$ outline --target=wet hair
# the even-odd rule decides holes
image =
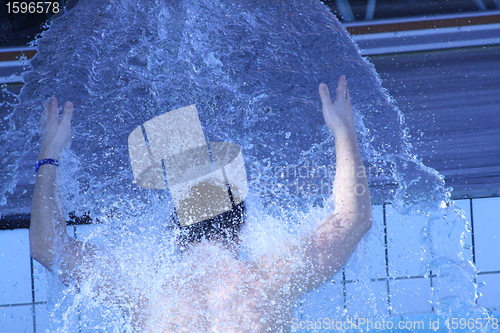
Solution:
[[[180,227],[179,244],[183,247],[188,247],[205,239],[222,241],[226,247],[236,243],[239,239],[238,235],[245,218],[246,207],[244,201],[243,201],[237,205],[233,205],[232,209],[209,219],[188,226]]]

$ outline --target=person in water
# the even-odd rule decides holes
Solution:
[[[298,239],[286,241],[255,260],[242,260],[233,254],[237,246],[228,245],[227,239],[237,242],[237,233],[240,226],[238,215],[244,211],[242,207],[226,216],[230,223],[224,223],[224,218],[220,218],[214,226],[192,228],[184,240],[191,243],[188,249],[189,259],[183,264],[191,266],[192,272],[203,266],[203,273],[181,281],[181,277],[174,276],[163,284],[161,295],[153,300],[133,293],[134,288],[122,288],[114,297],[109,286],[117,283],[112,275],[105,278],[106,282],[102,287],[110,298],[121,297],[134,309],[135,330],[142,332],[283,332],[291,329],[293,307],[299,298],[329,280],[344,265],[359,242],[371,226],[371,201],[365,172],[358,172],[364,168],[357,142],[351,101],[345,76],[341,76],[338,82],[335,100],[331,101],[327,84],[319,84],[324,120],[334,136],[337,163],[333,190],[334,210],[328,217]],[[73,107],[72,102],[66,102],[61,117],[59,113],[57,98],[53,97],[46,103],[43,115],[43,137],[38,158],[36,179],[31,212],[30,239],[31,256],[48,269],[56,271],[65,282],[78,285],[98,266],[96,262],[104,259],[105,250],[82,242],[67,235],[65,215],[58,189],[57,160],[70,138]],[[235,229],[228,232],[222,230],[229,227]]]

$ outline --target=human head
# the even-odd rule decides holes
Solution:
[[[245,204],[244,200],[231,209],[223,213],[203,221],[186,226],[180,227],[180,233],[178,239],[181,249],[187,249],[203,240],[214,241],[220,242],[227,248],[233,248],[239,244],[239,232],[244,223],[246,210]]]

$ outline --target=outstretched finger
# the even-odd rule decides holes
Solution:
[[[45,126],[47,122],[49,114],[49,111],[50,105],[49,101],[45,101],[44,104],[44,109],[42,113],[41,120],[42,126]]]
[[[334,99],[342,98],[347,99],[348,97],[348,91],[346,78],[343,74],[339,79],[336,91],[336,98]]]
[[[57,121],[55,120],[59,120],[59,114],[57,98],[54,96],[52,96],[49,102],[46,103],[47,113],[47,118],[48,123],[53,123]]]
[[[349,105],[352,106],[352,102],[351,100],[350,93],[347,82],[344,76],[345,93],[345,98],[348,102]]]
[[[321,83],[319,86],[319,92],[322,104],[323,104],[323,108],[324,107],[332,103],[331,100],[329,91],[328,87],[325,83]]]
[[[64,108],[61,121],[66,123],[69,124],[71,123],[72,115],[73,117],[73,112],[74,108],[72,103],[68,101],[67,101],[64,106]]]

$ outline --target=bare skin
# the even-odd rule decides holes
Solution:
[[[334,211],[307,234],[298,239],[276,246],[276,250],[253,261],[240,260],[220,242],[202,242],[192,247],[184,257],[183,270],[179,270],[179,274],[165,282],[160,293],[153,298],[126,295],[127,286],[120,287],[121,301],[134,304],[137,331],[144,332],[286,332],[290,330],[292,311],[297,299],[330,279],[345,263],[361,239],[371,227],[371,201],[366,177],[360,155],[353,119],[353,112],[346,80],[344,76],[339,79],[335,101],[331,101],[328,87],[324,84],[319,85],[319,90],[325,122],[334,135],[337,163],[334,184]],[[33,199],[30,232],[31,256],[49,269],[60,268],[63,280],[69,283],[77,283],[85,279],[95,267],[97,258],[102,258],[100,249],[80,242],[68,236],[65,231],[65,217],[57,187],[57,167],[49,164],[41,167],[37,175]],[[50,158],[58,159],[70,137],[73,106],[69,101],[65,104],[62,116],[58,115],[57,99],[53,97],[46,105],[43,116],[44,132],[39,159]],[[112,297],[115,289],[112,275],[105,279],[102,289]],[[203,275],[187,276],[201,267],[204,271]]]

